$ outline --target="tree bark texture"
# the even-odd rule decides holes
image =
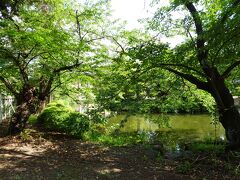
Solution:
[[[227,87],[224,82],[224,79],[216,72],[218,71],[213,71],[214,75],[210,81],[209,84],[211,87],[211,94],[214,98],[217,105],[219,116],[219,120],[224,128],[225,129],[226,137],[228,141],[228,148],[231,149],[240,149],[240,115],[238,110],[234,103],[234,100],[232,95]]]
[[[41,101],[37,98],[36,91],[34,87],[29,87],[31,88],[26,89],[22,92],[16,97],[16,109],[14,114],[12,115],[9,127],[9,134],[11,134],[11,135],[19,133],[24,130],[25,127],[28,119],[29,119],[30,115],[36,113],[36,111],[37,111]]]

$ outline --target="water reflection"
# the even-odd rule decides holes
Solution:
[[[125,119],[125,121],[123,125],[120,129],[121,132],[146,132],[150,133],[149,135],[153,138],[161,139],[161,141],[169,145],[176,147],[179,143],[183,142],[185,143],[189,141],[198,140],[202,140],[208,138],[215,138],[225,140],[224,130],[220,124],[215,125],[211,123],[211,119],[209,115],[168,115],[169,121],[169,128],[162,126],[161,127],[161,123],[152,122],[150,118],[139,115],[128,116],[126,121],[126,115],[118,115],[112,118],[111,118],[109,123],[112,125],[119,123]],[[157,116],[152,116],[153,119]]]

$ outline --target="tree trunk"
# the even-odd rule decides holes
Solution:
[[[240,116],[238,111],[236,107],[235,106],[231,106],[233,107],[230,107],[224,111],[220,111],[220,121],[223,126],[225,130],[227,141],[228,139],[228,144],[227,149],[231,150],[240,149]]]
[[[10,135],[14,135],[19,133],[23,131],[26,125],[26,123],[31,114],[32,114],[29,106],[28,103],[24,102],[22,104],[18,105],[14,114],[12,115],[9,127],[9,133]]]
[[[47,96],[41,97],[41,100],[39,100],[38,107],[36,107],[36,114],[40,114],[44,109],[48,103],[50,103],[51,100],[49,95]]]
[[[31,114],[33,114],[37,111],[39,104],[40,101],[38,99],[35,92],[35,88],[33,87],[28,87],[23,90],[21,94],[20,92],[16,98],[15,96],[17,105],[15,113],[12,115],[9,127],[8,133],[11,135],[17,134],[23,131],[29,118]]]
[[[232,95],[227,87],[224,82],[224,79],[217,73],[215,73],[215,75],[211,82],[211,93],[215,100],[217,105],[219,116],[219,120],[223,126],[225,130],[227,141],[228,139],[228,144],[227,149],[232,150],[236,149],[240,149],[240,115],[237,108],[234,104],[234,100]]]

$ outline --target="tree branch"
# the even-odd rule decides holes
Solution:
[[[37,46],[37,44],[35,44],[29,51],[28,53],[21,53],[21,56],[25,59],[27,59],[29,56]]]
[[[78,15],[78,11],[77,9],[75,15],[77,27],[77,33],[79,37],[79,40],[82,41],[83,39],[81,31],[81,26],[79,20],[79,16],[81,15]]]
[[[183,64],[179,64],[169,63],[159,63],[155,66],[159,66],[159,67],[163,66],[167,66],[180,67],[190,70],[191,70],[197,73],[203,77],[205,77],[207,76],[203,73],[193,68]]]
[[[218,24],[222,24],[227,20],[233,9],[234,8],[240,4],[240,0],[235,0],[232,4],[230,8],[228,8],[228,9],[222,17],[220,21],[219,20],[220,23]]]
[[[93,38],[89,40],[85,40],[85,43],[89,43],[94,41],[104,39],[106,37],[103,36],[101,37],[99,37]]]
[[[0,76],[0,81],[2,81],[2,82],[5,86],[14,96],[18,95],[17,91],[15,90],[13,85],[7,80],[2,76]]]
[[[200,18],[199,14],[192,2],[188,2],[185,4],[191,15],[194,21],[195,26],[197,35],[200,36],[203,34],[203,27],[202,22]]]
[[[208,51],[209,50],[205,49],[205,42],[206,42],[203,36],[204,34],[202,21],[199,15],[199,13],[196,9],[192,2],[187,2],[185,5],[190,13],[192,17],[194,22],[197,35],[197,57],[199,62],[202,67],[202,68],[205,73],[205,74],[209,76],[207,69],[209,69],[209,65],[207,63],[208,55]]]
[[[169,68],[165,67],[167,68],[163,68],[170,72],[174,73],[174,74],[179,76],[183,78],[191,83],[196,85],[199,89],[206,90],[204,91],[210,92],[210,90],[208,86],[208,83],[200,80],[197,78],[191,75],[183,73],[173,69]]]
[[[224,80],[226,78],[229,77],[230,74],[233,69],[240,65],[240,60],[237,61],[232,64],[225,70],[221,76]]]
[[[20,61],[18,59],[14,58],[13,59],[13,60],[17,67],[19,68],[20,74],[25,84],[29,84],[28,83],[29,78],[28,80],[28,74],[26,73],[24,65],[22,65]]]
[[[40,90],[39,94],[39,98],[42,98],[43,99],[53,91],[54,90],[50,90],[52,89],[52,85],[56,76],[58,76],[60,72],[67,70],[70,70],[74,68],[78,67],[84,63],[82,62],[76,62],[76,63],[72,65],[66,66],[53,70],[52,74],[49,78],[48,80],[45,80],[43,76],[40,79],[39,90]]]
[[[67,78],[63,83],[60,78],[59,76],[59,80],[58,84],[57,84],[53,87],[51,89],[49,93],[53,93],[52,92],[63,84],[71,80],[72,77]]]
[[[44,90],[42,93],[44,94],[42,95],[46,95],[44,97],[50,94],[53,81],[54,81],[54,77],[56,76],[51,76],[48,81]]]
[[[125,53],[124,47],[113,37],[109,37],[119,46],[123,53]]]
[[[14,56],[8,49],[2,48],[0,49],[3,50],[6,54],[18,68],[20,72],[20,74],[22,78],[22,79],[26,85],[28,82],[28,76],[25,70],[25,68],[23,64],[21,62],[19,58],[20,58],[20,54],[18,52],[18,56],[17,58],[15,57]]]
[[[213,55],[213,59],[212,63],[213,65],[216,61],[222,49],[228,45],[228,43],[231,43],[231,39],[232,40],[239,37],[237,36],[240,36],[240,34],[238,33],[234,34],[234,31],[233,34],[230,35],[232,36],[228,35],[228,39],[224,40],[221,44],[219,42],[220,46],[217,50],[215,54]],[[238,30],[238,28],[235,28],[237,29],[233,30],[237,32]],[[214,38],[216,38],[215,36]]]
[[[69,70],[73,69],[82,65],[84,63],[82,62],[78,62],[75,64],[71,65],[62,67],[58,69],[56,69],[52,72],[57,74],[60,73],[62,71]]]
[[[60,82],[60,83],[55,86],[52,88],[51,89],[49,92],[50,95],[55,89],[56,89],[62,85],[63,83]]]
[[[26,69],[30,62],[36,58],[37,57],[43,55],[41,54],[45,54],[49,52],[42,52],[30,58],[26,64],[25,65],[24,69]]]

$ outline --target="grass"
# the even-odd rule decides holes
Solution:
[[[85,140],[88,140],[93,142],[97,142],[101,144],[113,146],[126,146],[140,144],[145,144],[149,142],[148,136],[147,133],[140,133],[142,134],[136,133],[124,133],[100,134],[96,134],[89,133],[85,134]]]
[[[204,141],[200,141],[191,143],[189,148],[192,152],[196,153],[201,152],[201,153],[205,152],[208,153],[210,152],[216,154],[220,154],[224,153],[225,149],[225,142],[222,141],[217,143],[214,141],[204,140],[206,141],[202,140]]]

